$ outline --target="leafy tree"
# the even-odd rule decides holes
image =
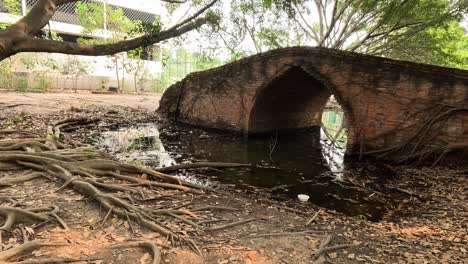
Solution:
[[[153,23],[144,23],[141,21],[133,21],[126,17],[122,8],[115,8],[110,6],[104,7],[104,3],[98,2],[89,3],[83,2],[77,2],[76,7],[76,12],[84,29],[84,32],[89,34],[96,33],[100,33],[104,37],[90,39],[80,38],[78,42],[84,44],[97,44],[114,43],[146,34],[156,34],[160,31],[162,26],[158,15]],[[108,66],[109,69],[115,69],[116,76],[119,92],[125,88],[125,73],[126,71],[133,75],[134,78],[135,92],[137,92],[137,80],[146,62],[141,61],[141,55],[144,49],[141,46],[127,52],[128,56],[133,60],[128,60],[125,53],[112,55],[113,64]],[[105,22],[103,12],[107,13]]]
[[[92,2],[90,3],[78,1],[76,5],[75,11],[79,17],[80,23],[83,27],[85,33],[91,34],[96,33],[100,33],[103,37],[89,39],[87,38],[79,38],[78,43],[90,45],[97,45],[109,43],[115,43],[130,37],[130,31],[136,26],[129,18],[125,16],[122,8],[116,8],[109,6],[105,7],[105,2]],[[122,54],[115,54],[112,56],[113,64],[106,67],[115,69],[118,90],[122,92],[125,82],[125,69],[123,66],[125,59]],[[122,82],[120,80],[120,76],[119,72],[121,72]],[[106,20],[104,20],[104,12],[105,14]]]
[[[111,34],[109,36],[102,38],[90,39],[81,39],[81,43],[88,44],[102,44],[104,43],[121,41],[125,38],[129,37],[131,30],[135,28],[135,23],[125,16],[122,8],[117,8],[110,6],[104,7],[105,2],[82,2],[80,1],[76,3],[76,9],[75,9],[85,33],[91,34],[97,31],[101,31],[102,34],[106,35]],[[104,21],[104,11],[105,13],[106,21]],[[103,32],[106,27],[107,32]]]
[[[251,54],[265,51],[269,49],[293,45],[293,40],[290,32],[291,21],[285,16],[264,4],[261,0],[234,0],[229,2],[229,11],[221,10],[217,11],[223,14],[224,19],[219,20],[215,27],[204,31],[203,34],[208,41],[203,41],[212,46],[208,49],[216,50],[220,47],[225,47],[229,53],[230,60],[235,60]]]
[[[389,48],[381,50],[377,55],[408,60],[457,68],[468,69],[468,35],[465,29],[460,26],[456,21],[451,21],[440,27],[429,28],[414,35],[410,36],[404,41],[396,42]]]
[[[6,60],[0,61],[0,86],[1,88],[5,88],[9,90],[13,90],[14,86],[16,62],[17,58],[15,58],[11,57]]]
[[[403,59],[448,66],[463,67],[464,39],[465,34],[457,24],[468,11],[468,0],[390,0],[386,1],[372,0],[277,0],[239,1],[233,0],[229,16],[220,25],[218,45],[227,47],[236,58],[249,54],[279,47],[302,45],[318,46]]]
[[[143,50],[144,49],[137,49],[133,50],[128,52],[128,53],[130,60],[126,60],[123,66],[127,72],[133,75],[134,88],[135,92],[135,93],[139,93],[138,86],[142,83],[145,78],[147,74],[147,67],[148,61],[142,60],[141,58]]]
[[[76,94],[77,90],[77,84],[79,77],[86,75],[90,72],[91,68],[89,64],[88,63],[73,56],[69,56],[65,62],[59,67],[60,71],[60,73],[66,76],[73,81],[73,88]]]
[[[0,87],[12,90],[18,89],[25,92],[30,86],[28,82],[28,79],[23,76],[19,76],[15,75],[18,64],[22,64],[27,69],[31,71],[39,69],[41,71],[35,73],[34,81],[31,86],[39,88],[39,90],[46,90],[52,86],[52,81],[48,78],[46,74],[48,70],[55,70],[59,68],[54,59],[31,53],[26,53],[22,54],[18,54],[0,62]]]

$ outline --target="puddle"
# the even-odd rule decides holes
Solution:
[[[156,124],[144,124],[133,127],[116,129],[102,134],[100,145],[121,160],[154,167],[171,165],[177,163],[203,161],[249,163],[254,167],[217,170],[210,169],[203,171],[196,175],[190,174],[180,176],[199,183],[211,185],[232,185],[240,189],[258,189],[270,192],[279,199],[297,199],[297,194],[306,194],[310,196],[310,202],[320,206],[339,211],[351,216],[364,217],[371,220],[379,220],[385,211],[383,203],[367,198],[371,195],[346,186],[342,183],[344,165],[343,161],[344,149],[338,145],[330,148],[330,140],[320,140],[320,128],[299,132],[293,135],[273,134],[269,136],[242,138],[230,134],[196,129],[187,126],[165,127],[158,129]]]
[[[175,164],[176,162],[165,149],[160,139],[160,134],[158,128],[152,124],[142,124],[134,127],[128,127],[118,128],[117,130],[105,132],[102,133],[102,139],[98,145],[117,157],[120,160],[136,164],[143,164],[152,167],[167,166]]]

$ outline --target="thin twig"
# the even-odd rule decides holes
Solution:
[[[258,220],[257,218],[250,218],[248,219],[239,221],[230,223],[225,225],[217,226],[209,228],[207,229],[214,231],[220,230],[244,224]]]

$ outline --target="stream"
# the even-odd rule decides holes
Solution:
[[[223,132],[202,130],[183,125],[173,125],[160,127],[156,124],[141,124],[130,127],[122,127],[103,133],[99,145],[122,161],[153,167],[166,166],[187,162],[207,161],[222,162],[249,163],[253,167],[241,168],[200,170],[196,174],[181,171],[180,177],[215,188],[233,187],[239,190],[266,191],[276,198],[298,202],[297,194],[305,194],[311,197],[308,202],[355,217],[376,221],[380,219],[386,211],[385,204],[370,198],[372,194],[349,186],[343,181],[345,166],[343,162],[344,148],[343,143],[338,142],[338,146],[332,146],[320,128],[310,129],[291,134],[274,134],[244,138]]]

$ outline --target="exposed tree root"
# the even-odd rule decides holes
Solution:
[[[11,186],[16,184],[25,182],[36,178],[43,177],[44,175],[43,173],[39,172],[35,172],[27,171],[27,172],[20,175],[14,177],[10,177],[0,178],[0,186]]]
[[[249,218],[249,219],[238,221],[226,224],[227,225],[222,225],[209,228],[209,230],[214,231],[216,231],[232,227],[244,224],[258,220],[257,218]]]
[[[33,251],[42,247],[59,246],[63,246],[67,244],[49,243],[37,240],[35,241],[28,242],[19,246],[14,247],[10,249],[6,250],[0,252],[0,263],[4,264],[9,263],[21,264],[56,263],[67,263],[76,262],[79,260],[62,259],[64,258],[41,259],[29,260],[17,262],[10,262],[9,260],[13,258],[18,257],[27,253]]]
[[[320,210],[318,210],[316,214],[309,220],[307,221],[306,226],[310,225],[318,216],[322,210],[321,208]]]
[[[0,215],[1,215],[5,218],[5,222],[3,226],[0,227],[0,230],[3,230],[10,231],[11,227],[16,223],[23,222],[31,222],[33,223],[37,221],[44,221],[49,219],[49,217],[48,216],[44,214],[36,213],[30,210],[13,207],[0,207]]]
[[[428,164],[432,166],[456,160],[458,157],[463,163],[463,158],[468,156],[468,143],[462,143],[447,142],[442,140],[436,140],[440,135],[445,133],[447,122],[454,116],[468,113],[468,108],[466,108],[466,102],[461,101],[461,106],[443,104],[439,104],[433,109],[433,113],[429,118],[422,122],[422,126],[409,138],[400,144],[387,148],[360,153],[360,154],[374,157],[378,159],[385,159],[393,161],[399,164],[410,164],[417,165]],[[398,128],[395,132],[399,132]],[[451,159],[446,158],[451,157]]]
[[[0,228],[0,230],[10,231],[13,226],[17,223],[34,223],[39,221],[41,222],[50,220],[51,218],[55,219],[59,223],[66,229],[68,228],[66,224],[57,214],[60,209],[56,206],[49,208],[41,208],[25,209],[16,207],[2,206],[0,209],[0,215],[4,217],[5,223]]]
[[[205,168],[222,168],[243,167],[248,167],[252,166],[250,164],[234,163],[212,162],[197,162],[195,163],[187,163],[170,166],[158,168],[157,171],[162,172],[167,172],[180,170],[184,169]]]
[[[86,125],[98,122],[100,120],[98,119],[78,118],[69,118],[53,123],[50,127],[49,125],[47,133],[49,138],[54,138],[59,139],[61,135],[61,130],[65,129],[68,127],[75,126],[79,126]]]
[[[39,134],[27,131],[14,129],[0,129],[0,135],[13,135],[17,136],[19,135],[22,137],[39,137]]]
[[[100,259],[92,258],[77,259],[69,258],[46,258],[42,259],[34,259],[26,260],[18,262],[6,262],[9,264],[59,264],[68,263],[85,262],[94,261]]]
[[[130,242],[118,244],[114,245],[109,248],[114,249],[120,249],[132,247],[138,247],[143,248],[149,250],[152,256],[153,261],[151,263],[153,264],[157,264],[161,263],[161,254],[159,250],[154,243],[146,241],[140,241],[138,242]]]
[[[328,258],[327,254],[330,252],[335,251],[342,249],[348,248],[353,246],[355,245],[349,244],[343,244],[332,246],[328,246],[333,238],[333,235],[330,234],[322,241],[318,249],[314,254],[313,256],[314,262],[313,261],[314,264],[325,263],[327,262]]]
[[[32,139],[17,140],[0,140],[0,146],[4,149],[0,153],[0,163],[3,167],[28,169],[34,171],[14,177],[0,179],[0,185],[7,186],[16,184],[42,176],[48,178],[55,177],[61,184],[57,191],[67,188],[71,188],[79,193],[95,200],[108,214],[106,218],[111,214],[135,223],[169,237],[185,242],[192,248],[197,248],[194,243],[178,235],[179,230],[174,230],[162,224],[161,217],[172,218],[200,231],[202,227],[186,218],[196,215],[186,210],[157,210],[146,208],[134,203],[130,195],[141,195],[143,199],[149,196],[156,196],[158,189],[171,189],[199,194],[206,188],[157,171],[104,159],[97,153],[89,148],[72,148],[53,139]],[[53,217],[66,229],[66,224],[55,212],[43,213],[37,213],[18,208],[0,207],[0,214],[5,215],[6,221],[2,229],[9,230],[17,221],[44,221]],[[33,151],[22,147],[26,145],[32,145],[37,148]],[[137,176],[144,175],[154,180],[148,180]]]
[[[251,239],[269,237],[274,237],[281,236],[279,237],[290,236],[295,236],[308,235],[312,234],[323,233],[323,231],[300,231],[298,232],[289,232],[271,233],[261,234],[245,236],[246,237],[241,237],[241,239]]]

